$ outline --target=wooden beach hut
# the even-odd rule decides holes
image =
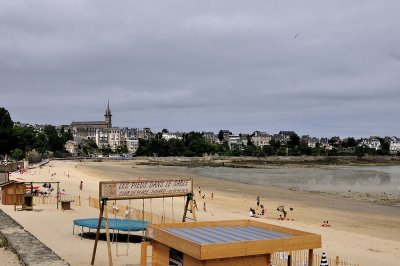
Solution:
[[[24,201],[24,197],[26,189],[24,183],[18,182],[14,180],[12,180],[7,182],[0,184],[0,186],[2,190],[2,204],[5,205],[23,205]]]
[[[308,265],[313,265],[313,249],[321,247],[321,236],[319,235],[251,220],[236,220],[232,221],[214,221],[185,223],[163,224],[152,224],[147,226],[147,232],[150,242],[142,242],[141,265],[147,265],[149,258],[152,266],[171,265],[200,266],[220,266],[235,265],[239,266],[248,265],[271,265],[271,255],[276,252],[287,251],[308,250]],[[148,257],[147,251],[150,244],[152,248],[152,256]]]

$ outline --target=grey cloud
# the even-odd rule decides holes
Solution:
[[[172,130],[218,130],[225,127],[235,132],[262,130],[272,133],[285,129],[312,135],[331,135],[372,134],[379,126],[381,135],[395,135],[400,129],[392,123],[398,116],[395,103],[399,101],[398,72],[399,25],[397,15],[400,5],[397,1],[376,2],[371,0],[360,2],[337,1],[328,3],[317,1],[293,2],[260,1],[245,3],[238,1],[145,1],[122,1],[117,3],[106,1],[75,1],[59,2],[37,1],[9,1],[0,3],[0,34],[7,37],[0,42],[0,105],[9,109],[14,119],[25,122],[63,124],[73,121],[102,119],[106,102],[110,99],[114,125],[134,127],[148,126],[157,129],[168,128]]]

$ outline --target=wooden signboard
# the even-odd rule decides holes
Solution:
[[[110,238],[109,231],[107,206],[106,202],[110,200],[143,199],[148,198],[156,198],[173,197],[186,196],[186,200],[184,208],[184,212],[182,221],[185,222],[187,217],[186,216],[189,210],[189,203],[190,205],[190,211],[193,216],[192,220],[196,221],[195,211],[194,210],[192,201],[193,197],[193,179],[176,179],[172,180],[152,180],[124,181],[107,181],[99,182],[100,211],[98,224],[96,232],[96,236],[92,256],[91,265],[94,265],[95,258],[103,214],[105,214],[108,257],[110,266],[112,265],[112,260]],[[171,262],[176,263],[171,265],[181,265],[179,251],[171,253]]]
[[[177,180],[160,180],[152,181],[148,180],[138,181],[110,181],[100,182],[99,187],[99,194],[100,198],[106,198],[110,200],[119,199],[152,198],[165,197],[184,196],[189,193],[193,193],[193,179],[179,179]]]

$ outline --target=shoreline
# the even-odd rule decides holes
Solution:
[[[272,168],[285,166],[286,167],[298,167],[313,168],[335,166],[393,166],[400,165],[400,157],[396,156],[366,156],[362,157],[350,156],[280,156],[258,157],[239,157],[207,156],[205,157],[134,157],[130,160],[138,161],[137,165],[152,165],[175,166],[198,167],[204,166],[213,167],[249,168]]]

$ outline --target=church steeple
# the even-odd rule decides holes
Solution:
[[[107,123],[107,127],[111,128],[112,126],[112,122],[111,118],[112,116],[111,111],[109,105],[109,99],[108,102],[107,107],[104,117],[105,115],[105,122]]]

